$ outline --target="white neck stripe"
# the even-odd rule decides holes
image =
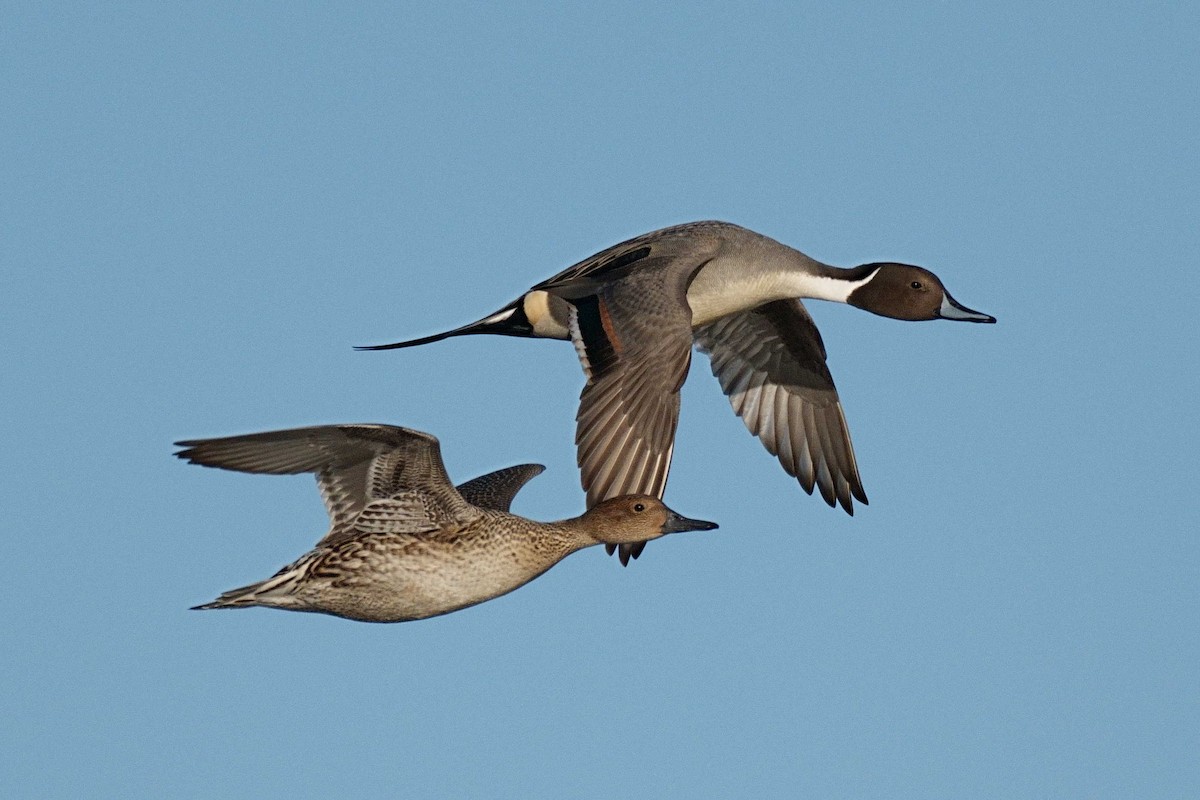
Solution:
[[[856,281],[832,277],[797,274],[789,275],[789,282],[797,291],[796,297],[810,299],[820,299],[834,302],[847,303],[850,295],[856,290],[870,282],[877,274],[880,268],[876,268],[864,278]]]

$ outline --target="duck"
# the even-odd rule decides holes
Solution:
[[[592,506],[581,516],[554,522],[537,522],[508,512],[515,494],[545,467],[528,463],[502,469],[454,486],[446,473],[437,437],[415,430],[383,424],[341,424],[289,429],[220,438],[179,441],[176,456],[192,464],[250,473],[279,474],[314,473],[330,519],[330,528],[313,549],[265,580],[228,591],[193,610],[261,607],[326,614],[364,622],[402,622],[443,615],[502,596],[537,578],[571,553],[597,544],[621,545],[658,538],[676,532],[717,529],[717,523],[683,517],[652,496],[636,495],[613,498]]]
[[[947,320],[994,324],[997,319],[956,302],[935,273],[916,265],[879,261],[845,269],[825,264],[767,236],[729,222],[701,220],[652,231],[607,248],[541,282],[498,311],[463,326],[419,338],[356,349],[377,351],[413,347],[465,335],[488,334],[573,341],[586,377],[576,417],[577,459],[589,505],[629,493],[663,497],[672,458],[680,405],[679,391],[688,373],[693,346],[710,357],[711,368],[736,413],[750,431],[811,496],[816,488],[826,503],[854,514],[854,501],[867,502],[843,408],[828,365],[825,345],[802,300],[815,299],[842,303],[889,318],[908,321]],[[646,542],[620,544],[622,565],[639,556]]]

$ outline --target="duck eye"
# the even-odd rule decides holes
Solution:
[[[910,285],[912,289],[918,290],[922,288],[922,282],[913,280]]]
[[[646,508],[644,504],[639,502],[639,503],[634,504],[633,509],[636,513],[642,513]]]

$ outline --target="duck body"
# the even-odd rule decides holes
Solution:
[[[500,310],[466,326],[426,337],[388,345],[358,348],[367,350],[392,349],[429,343],[458,335],[489,334],[571,340],[572,304],[563,297],[596,290],[605,281],[619,280],[635,270],[644,273],[648,265],[641,263],[657,247],[662,250],[679,241],[695,254],[691,258],[702,264],[690,278],[685,293],[693,327],[699,327],[720,317],[788,297],[822,297],[821,279],[805,281],[805,275],[789,279],[785,265],[798,258],[819,265],[797,250],[732,223],[704,221],[670,227],[639,236],[602,251],[538,284]]]
[[[844,269],[827,265],[771,238],[731,223],[703,220],[647,233],[601,251],[535,286],[504,308],[475,322],[431,336],[363,349],[388,349],[420,345],[459,335],[490,334],[572,340],[587,377],[578,412],[576,441],[582,481],[590,503],[630,493],[663,496],[672,455],[679,408],[678,393],[689,367],[693,346],[710,355],[712,369],[739,417],[809,494],[817,488],[827,503],[853,514],[853,500],[866,501],[841,403],[826,363],[825,346],[802,298],[844,303],[891,318],[912,321],[942,319],[992,323],[996,319],[958,304],[931,271],[912,265],[881,261]],[[641,543],[622,548],[623,561],[641,551]]]
[[[754,309],[772,301],[794,298],[819,299],[845,303],[851,293],[868,279],[880,264],[842,270],[816,261],[798,250],[752,230],[728,222],[700,221],[665,228],[636,237],[600,252],[538,284],[501,309],[468,325],[433,335],[387,345],[365,346],[359,350],[381,350],[411,347],[461,335],[484,334],[571,340],[572,303],[562,298],[595,290],[605,282],[618,281],[634,272],[644,272],[649,265],[642,263],[655,248],[665,249],[678,242],[690,252],[686,260],[697,265],[688,278],[685,294],[693,328],[698,328],[731,314]],[[995,321],[980,314],[976,321]],[[651,269],[663,269],[662,258]]]
[[[601,543],[619,543],[657,537],[677,531],[715,529],[714,523],[685,519],[650,497],[617,498],[575,518],[543,524],[508,512],[509,503],[525,482],[542,471],[541,465],[520,465],[491,473],[454,488],[448,481],[435,437],[408,429],[378,425],[343,425],[306,428],[178,443],[186,449],[176,454],[192,463],[242,471],[275,474],[314,472],[331,518],[330,532],[310,551],[266,580],[232,590],[196,609],[265,607],[330,614],[359,621],[394,622],[421,619],[455,611],[503,595],[531,581],[575,551]]]
[[[217,608],[259,606],[324,613],[360,621],[393,622],[416,620],[449,613],[507,594],[536,578],[575,551],[599,543],[556,523],[541,524],[504,512],[483,510],[481,515],[463,528],[426,535],[383,532],[366,534],[332,546],[315,548],[268,580],[224,593],[218,600],[198,608]]]

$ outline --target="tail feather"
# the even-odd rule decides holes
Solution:
[[[303,565],[295,564],[285,568],[271,578],[223,592],[213,601],[193,607],[189,610],[206,610],[230,608],[243,608],[259,606],[284,607],[291,605],[288,601],[295,584],[303,572]]]
[[[208,603],[190,607],[189,610],[207,610],[228,608],[251,607],[252,604],[248,603],[239,604],[224,601],[219,598],[218,599]]]
[[[517,300],[495,313],[476,321],[451,330],[414,339],[389,344],[368,346],[357,346],[353,349],[364,351],[374,351],[404,348],[422,345],[462,335],[487,334],[527,337],[535,335],[533,329],[523,309],[521,300]]]
[[[224,592],[213,601],[193,607],[189,610],[206,610],[228,608],[240,608],[257,606],[261,604],[256,594],[264,582],[257,583]]]

